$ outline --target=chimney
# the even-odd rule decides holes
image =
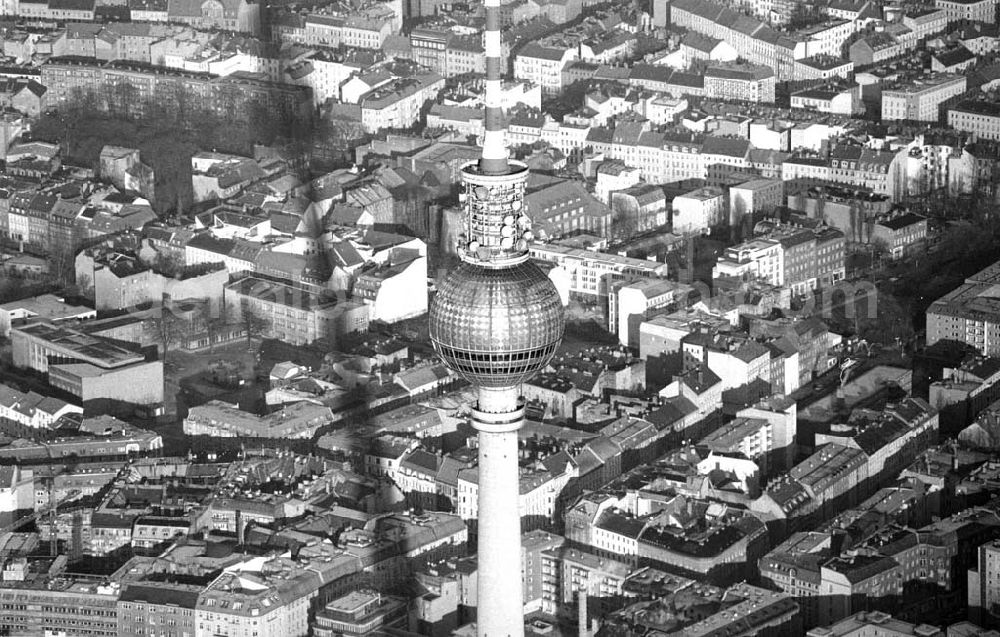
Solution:
[[[578,637],[589,637],[588,626],[588,611],[587,607],[588,601],[588,594],[584,583],[578,591]]]

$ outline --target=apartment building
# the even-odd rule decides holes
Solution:
[[[688,193],[675,197],[673,201],[672,226],[673,232],[678,234],[693,233],[700,233],[707,234],[714,227],[727,221],[728,217],[726,208],[728,201],[722,188],[704,187]]]
[[[923,76],[908,83],[882,92],[882,120],[903,120],[927,122],[937,122],[940,118],[940,106],[948,100],[964,93],[967,87],[967,79],[963,76],[943,74]]]
[[[262,105],[273,115],[289,121],[311,119],[313,112],[312,96],[308,87],[261,80],[255,74],[242,72],[220,77],[124,61],[101,62],[83,59],[52,57],[42,66],[41,81],[47,88],[46,99],[50,107],[58,107],[73,99],[76,91],[92,92],[96,95],[106,95],[105,87],[111,85],[128,85],[135,89],[134,98],[124,107],[139,115],[148,103],[157,103],[165,108],[190,109],[192,103],[183,100],[193,100],[195,104],[222,114],[254,104]],[[108,99],[98,100],[98,108],[109,109]]]
[[[284,67],[282,79],[286,83],[305,86],[311,89],[314,103],[318,106],[332,99],[338,101],[341,97],[341,85],[351,77],[362,72],[382,59],[381,52],[366,50],[349,50],[342,53],[325,49],[318,49]]]
[[[714,38],[705,36],[696,32],[687,32],[681,40],[679,51],[681,55],[679,70],[689,68],[693,62],[700,60],[712,62],[735,62],[739,56],[736,50],[727,42]]]
[[[929,8],[917,8],[906,11],[902,19],[902,24],[912,30],[912,37],[919,41],[925,40],[932,35],[936,35],[946,30],[949,20],[948,13],[944,9],[927,7]]]
[[[594,147],[595,152],[604,152],[608,158],[621,160],[626,164],[640,169],[643,181],[650,183],[666,183],[694,178],[705,178],[705,163],[701,151],[706,140],[701,136],[693,134],[657,132],[639,127],[629,131],[592,127],[586,136],[586,144]]]
[[[855,145],[836,145],[825,157],[806,155],[788,158],[781,164],[782,178],[787,183],[796,179],[817,180],[842,184],[857,189],[864,189],[876,195],[884,196],[890,201],[898,201],[906,195],[906,163],[907,153],[904,149],[896,150],[877,150]]]
[[[873,230],[873,240],[883,242],[887,249],[889,258],[895,260],[923,249],[927,238],[927,218],[915,213],[908,212],[892,215],[879,219],[875,224]]]
[[[856,68],[877,65],[902,56],[916,45],[915,39],[904,41],[896,38],[889,33],[883,31],[873,33],[862,38],[850,45],[849,50],[849,58]]]
[[[794,79],[799,81],[804,80],[821,80],[826,81],[835,80],[839,78],[846,79],[854,73],[854,62],[842,59],[838,54],[837,56],[812,56],[794,61]]]
[[[393,32],[394,18],[390,15],[337,14],[311,13],[304,17],[294,16],[274,27],[275,34],[283,41],[333,48],[344,46],[375,50],[381,49],[386,40]]]
[[[807,39],[796,40],[751,17],[739,14],[736,10],[705,0],[681,0],[671,5],[671,24],[729,43],[742,58],[753,64],[767,66],[775,70],[777,81],[794,79],[794,60],[809,57]]]
[[[10,632],[31,635],[43,634],[57,631],[89,637],[108,637],[119,634],[116,607],[120,591],[118,585],[101,583],[88,578],[67,578],[57,583],[0,589],[0,603],[4,609],[0,613],[0,624],[7,626]],[[16,565],[12,565],[12,577],[17,570]],[[27,575],[26,560],[22,568]]]
[[[707,447],[714,452],[724,454],[740,454],[757,463],[760,469],[761,476],[754,476],[758,478],[769,475],[768,454],[775,450],[774,444],[775,440],[772,423],[768,420],[741,416],[720,427],[701,440],[699,444]]]
[[[362,300],[369,307],[371,320],[393,323],[425,314],[428,306],[427,295],[420,292],[427,279],[427,260],[425,256],[417,256],[411,259],[401,259],[396,262],[363,271],[355,281],[353,289],[354,298]]]
[[[981,621],[994,618],[997,606],[1000,602],[1000,546],[1000,539],[981,545],[976,552],[976,562],[973,569],[969,571],[968,605],[971,611],[976,614]]]
[[[738,226],[747,215],[752,216],[756,213],[768,214],[784,203],[784,184],[780,180],[772,179],[753,179],[729,188],[729,222],[731,226]]]
[[[526,45],[515,55],[513,67],[513,75],[515,79],[527,81],[540,86],[544,97],[554,97],[559,95],[563,87],[562,76],[563,68],[570,62],[579,58],[579,52],[578,47],[560,47],[546,46],[536,42],[531,42]]]
[[[183,422],[183,432],[188,435],[204,435],[216,437],[288,438],[290,439],[311,438],[320,427],[333,422],[333,416],[329,407],[304,401],[282,406],[281,410],[262,416],[241,410],[230,404],[219,401],[211,401],[203,405],[192,407]]]
[[[47,428],[64,416],[71,414],[83,415],[83,409],[57,398],[43,396],[31,391],[24,393],[6,385],[0,384],[0,418],[34,428]]]
[[[791,107],[813,110],[824,113],[853,116],[862,108],[859,86],[855,84],[845,87],[820,87],[801,90],[791,94]]]
[[[988,356],[997,356],[1000,352],[1000,280],[1000,263],[995,263],[969,278],[960,286],[931,304],[926,311],[927,323],[927,344],[930,345],[940,340],[952,340],[969,344]]]
[[[641,279],[633,282],[618,282],[612,285],[612,289],[609,294],[608,323],[609,330],[618,334],[620,343],[635,349],[639,349],[639,326],[646,318],[648,312],[678,304],[685,306],[691,288],[683,284],[663,279]]]
[[[776,77],[772,67],[754,64],[717,63],[709,66],[704,73],[704,90],[707,97],[718,99],[759,103],[773,103],[775,98]]]
[[[611,211],[607,204],[599,200],[589,192],[583,183],[575,180],[556,181],[549,185],[528,192],[524,199],[524,207],[531,216],[535,233],[551,239],[576,234],[583,232],[597,236],[608,236],[612,217]]]
[[[973,134],[978,139],[1000,140],[1000,104],[986,101],[973,101],[969,100],[948,109],[947,119],[948,125],[956,130]]]
[[[611,290],[612,283],[634,277],[639,278],[665,278],[668,271],[667,265],[663,263],[567,247],[556,244],[546,244],[534,243],[529,246],[529,255],[536,260],[555,264],[559,271],[549,275],[559,284],[560,277],[564,277],[567,281],[568,293],[592,300],[607,296]]]
[[[727,248],[713,268],[712,275],[713,280],[724,277],[730,277],[745,280],[758,280],[779,286],[784,284],[785,269],[784,264],[784,251],[781,242],[768,239],[755,239],[733,247]]]
[[[234,322],[246,321],[248,314],[252,316],[262,334],[294,344],[308,344],[321,339],[334,339],[339,335],[367,329],[371,310],[362,302],[341,298],[329,291],[252,276],[248,276],[225,286],[225,302],[227,314]]]
[[[424,73],[408,77],[397,78],[366,93],[359,101],[362,125],[366,131],[372,133],[389,128],[408,128],[419,122],[425,105],[434,100],[445,85],[445,79],[436,73]]]
[[[642,232],[667,225],[669,213],[669,204],[663,188],[657,185],[641,182],[633,186],[610,193],[610,206],[614,214],[623,216],[636,232]]]
[[[945,12],[949,23],[965,21],[991,24],[995,23],[997,15],[997,0],[936,0],[935,6]]]
[[[67,2],[63,0],[21,0],[14,5],[18,8],[11,13],[27,19],[37,19],[59,21],[93,21],[95,17],[96,2],[92,0],[84,0],[77,2]]]
[[[519,478],[519,491],[518,504],[524,530],[528,531],[548,525],[555,517],[560,494],[571,478],[576,477],[577,467],[568,463],[554,471],[522,469]],[[474,525],[478,517],[479,472],[477,467],[459,470],[457,481],[457,499],[455,513],[468,524]]]
[[[833,228],[821,226],[815,229],[791,228],[780,228],[766,235],[727,249],[719,258],[713,269],[713,279],[731,277],[746,280],[758,280],[777,286],[787,287],[793,295],[805,294],[819,287],[832,285],[845,277],[845,242],[843,233]]]

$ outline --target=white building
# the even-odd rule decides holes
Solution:
[[[973,568],[968,571],[968,606],[970,611],[977,612],[983,617],[987,617],[1000,602],[1000,541],[995,540],[980,546],[977,551],[977,560]]]
[[[34,392],[24,393],[0,383],[0,418],[15,422],[30,428],[47,428],[64,416],[71,414],[83,414],[82,407],[70,404],[58,398],[42,396]]]
[[[515,79],[530,82],[540,87],[543,95],[547,97],[553,97],[559,95],[563,87],[562,69],[570,61],[580,58],[578,47],[555,48],[547,47],[533,41],[522,48],[514,57],[513,72]]]
[[[373,133],[386,128],[407,128],[419,123],[425,104],[434,100],[445,85],[445,79],[436,73],[428,73],[406,78],[400,78],[377,88],[366,94],[360,99],[362,125],[366,131]]]
[[[729,223],[733,226],[739,225],[748,214],[752,216],[756,213],[768,213],[784,204],[784,186],[782,180],[772,179],[754,179],[735,186],[731,186],[729,190]]]
[[[184,248],[185,265],[189,266],[203,264],[224,263],[229,274],[239,274],[253,271],[255,266],[254,259],[261,249],[259,244],[252,244],[242,241],[228,241],[216,239],[210,234],[204,234],[191,239]]]
[[[960,95],[966,91],[967,83],[965,76],[946,75],[924,76],[906,85],[882,92],[882,120],[904,120],[934,122],[938,121],[941,104],[953,97]]]
[[[704,85],[705,95],[711,98],[759,103],[771,103],[775,102],[776,78],[773,67],[762,65],[731,63],[710,65],[704,72]]]
[[[726,220],[726,198],[721,188],[711,187],[705,187],[674,198],[672,220],[673,232],[680,234],[691,233],[698,233],[707,234],[713,226],[718,225]]]
[[[687,296],[691,288],[685,285],[663,279],[645,279],[618,285],[609,297],[609,306],[608,321],[610,331],[617,333],[621,344],[638,349],[639,343],[639,327],[649,311],[670,306],[674,304],[687,305]]]
[[[283,37],[309,45],[336,48],[341,46],[371,49],[381,49],[388,36],[393,33],[393,17],[371,18],[359,15],[338,16],[334,15],[312,14],[306,17],[302,29],[283,30]]]
[[[784,450],[783,458],[777,458],[778,469],[787,469],[793,466],[797,450],[795,445],[797,428],[797,405],[794,400],[788,399],[772,398],[737,412],[737,417],[764,419],[770,423],[771,445],[771,450]],[[795,370],[786,370],[785,375],[786,388],[783,393],[787,396],[799,388],[798,365],[798,360],[795,356]]]
[[[696,32],[690,31],[682,38],[679,49],[681,65],[674,67],[680,70],[688,69],[693,62],[701,60],[713,62],[735,62],[740,56],[734,47],[726,41],[706,36]]]
[[[973,134],[978,138],[996,140],[1000,140],[1000,105],[990,101],[967,101],[948,109],[948,124],[956,130]]]
[[[63,299],[51,294],[44,294],[38,296],[10,302],[0,305],[0,337],[9,338],[12,326],[35,319],[43,319],[51,322],[72,320],[79,321],[96,318],[96,310],[83,306],[77,306],[68,303]]]
[[[284,69],[283,82],[309,87],[312,91],[314,104],[321,105],[331,99],[338,100],[341,96],[341,85],[352,76],[364,70],[366,65],[356,56],[347,55],[339,56],[325,50],[319,50],[298,60]]]
[[[733,349],[724,351],[698,343],[689,343],[686,338],[682,343],[682,351],[691,358],[697,360],[705,360],[707,347],[707,363],[710,370],[720,378],[724,390],[736,388],[758,379],[771,383],[770,366],[770,350],[755,341],[747,341]]]
[[[796,33],[797,36],[809,38],[806,44],[806,57],[820,56],[840,57],[842,46],[857,29],[856,25],[852,20],[835,18],[826,22],[809,27]]]
[[[427,256],[418,255],[413,258],[399,261],[375,269],[363,271],[354,282],[353,295],[371,308],[370,319],[390,323],[421,316],[427,312],[428,300],[426,291],[427,271]]]
[[[568,463],[558,475],[554,475],[548,471],[539,471],[521,470],[518,503],[521,519],[544,520],[553,520],[556,513],[556,504],[562,491],[571,478],[576,477],[577,470],[575,465]],[[467,521],[478,519],[479,493],[479,473],[477,467],[459,471],[457,483],[457,499],[455,513]]]
[[[666,264],[652,261],[550,244],[533,243],[529,247],[529,255],[537,260],[555,264],[550,275],[557,287],[567,294],[578,295],[592,300],[609,295],[613,281],[629,278],[665,278],[669,269]]]
[[[33,470],[29,468],[22,468],[18,466],[5,466],[0,469],[0,513],[12,513],[16,511],[33,508],[34,482]]]
[[[640,183],[640,170],[617,161],[603,162],[598,168],[594,196],[605,204],[610,205],[612,192],[625,189]]]
[[[727,249],[718,260],[712,271],[713,279],[724,277],[733,277],[747,280],[751,279],[762,281],[779,286],[784,285],[784,251],[780,242],[769,239],[755,239]]]
[[[855,85],[845,88],[816,88],[801,90],[791,95],[791,107],[818,111],[818,112],[851,116],[858,112],[862,108],[859,85]]]
[[[911,11],[903,16],[902,24],[910,29],[913,33],[913,37],[918,40],[925,40],[929,37],[945,31],[949,20],[948,12],[943,9],[925,8]]]
[[[836,56],[825,56],[811,57],[795,60],[793,70],[795,80],[833,80],[839,78],[846,79],[854,72],[854,65],[853,61],[843,59],[838,55]]]
[[[997,0],[936,0],[936,6],[945,12],[949,23],[963,21],[992,24],[996,21]]]

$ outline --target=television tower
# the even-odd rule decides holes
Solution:
[[[529,168],[523,163],[508,160],[505,119],[501,106],[501,38],[499,26],[500,0],[485,0],[486,22],[484,46],[486,60],[485,127],[481,158],[464,166],[459,199],[464,211],[464,231],[459,240],[460,264],[441,281],[430,307],[429,327],[432,344],[446,366],[478,388],[478,401],[472,412],[472,424],[478,432],[478,586],[477,637],[524,637],[519,498],[518,432],[524,421],[524,404],[520,385],[547,365],[563,337],[564,315],[560,295],[548,277],[527,257],[532,225],[522,208]]]

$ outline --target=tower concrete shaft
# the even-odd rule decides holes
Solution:
[[[479,449],[478,460],[478,582],[477,637],[522,637],[524,633],[519,497],[518,432],[524,421],[524,410],[519,395],[519,388],[494,390],[480,387],[478,408],[473,411],[473,426],[477,428]]]

